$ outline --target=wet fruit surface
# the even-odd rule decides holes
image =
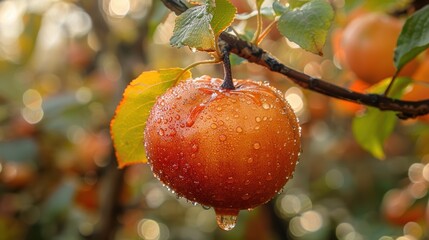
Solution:
[[[272,87],[252,81],[235,80],[236,90],[227,90],[219,88],[223,80],[205,76],[200,78],[183,82],[167,91],[163,96],[159,97],[151,111],[145,130],[145,146],[148,158],[154,173],[163,183],[178,195],[203,205],[213,207],[217,213],[219,226],[224,229],[229,230],[234,226],[239,210],[253,208],[270,200],[284,185],[292,175],[300,152],[300,129],[295,114],[279,93]]]

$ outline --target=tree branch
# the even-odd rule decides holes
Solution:
[[[398,117],[402,119],[413,118],[429,113],[429,99],[418,101],[405,101],[376,94],[365,94],[357,92],[344,88],[338,86],[321,79],[315,78],[293,69],[286,66],[269,53],[253,44],[243,40],[227,32],[223,32],[218,39],[223,42],[221,44],[228,47],[231,52],[251,62],[265,67],[272,71],[280,73],[287,77],[295,83],[304,88],[332,97],[373,107],[386,111],[393,111],[397,112]],[[180,0],[162,0],[163,3],[171,10],[178,14],[186,10],[183,6],[186,5]]]

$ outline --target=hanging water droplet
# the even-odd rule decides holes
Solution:
[[[212,207],[209,207],[211,206],[201,205],[204,210],[208,210]]]
[[[237,221],[237,215],[227,215],[217,214],[216,217],[217,223],[220,228],[226,231],[232,230],[235,226]]]

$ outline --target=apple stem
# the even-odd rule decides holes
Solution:
[[[222,50],[222,57],[224,72],[224,81],[220,87],[224,89],[235,90],[235,87],[233,82],[232,75],[230,59],[229,57],[230,53],[229,49],[227,47],[223,47]]]

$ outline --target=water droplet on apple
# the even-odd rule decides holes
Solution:
[[[243,195],[240,197],[244,200],[248,200],[250,197],[251,196],[247,193]]]
[[[248,158],[247,162],[250,163],[254,162],[253,161],[253,158],[249,157],[251,158]]]
[[[160,136],[164,136],[165,133],[163,129],[160,129],[158,132],[158,133]]]
[[[192,150],[192,152],[197,152],[198,150],[198,145],[197,144],[193,144],[191,148]]]
[[[256,142],[255,144],[254,142],[253,148],[257,150],[261,148],[261,147],[260,143]]]
[[[240,133],[244,131],[243,130],[241,127],[237,127],[236,130],[236,132]]]
[[[271,106],[267,103],[263,103],[262,106],[264,109],[269,109],[270,107]]]
[[[213,129],[216,129],[217,128],[217,124],[213,123],[209,126]]]
[[[219,140],[221,141],[225,141],[227,137],[223,134],[219,136]]]
[[[258,122],[262,122],[260,121],[262,120],[259,116],[255,118],[255,121]]]

